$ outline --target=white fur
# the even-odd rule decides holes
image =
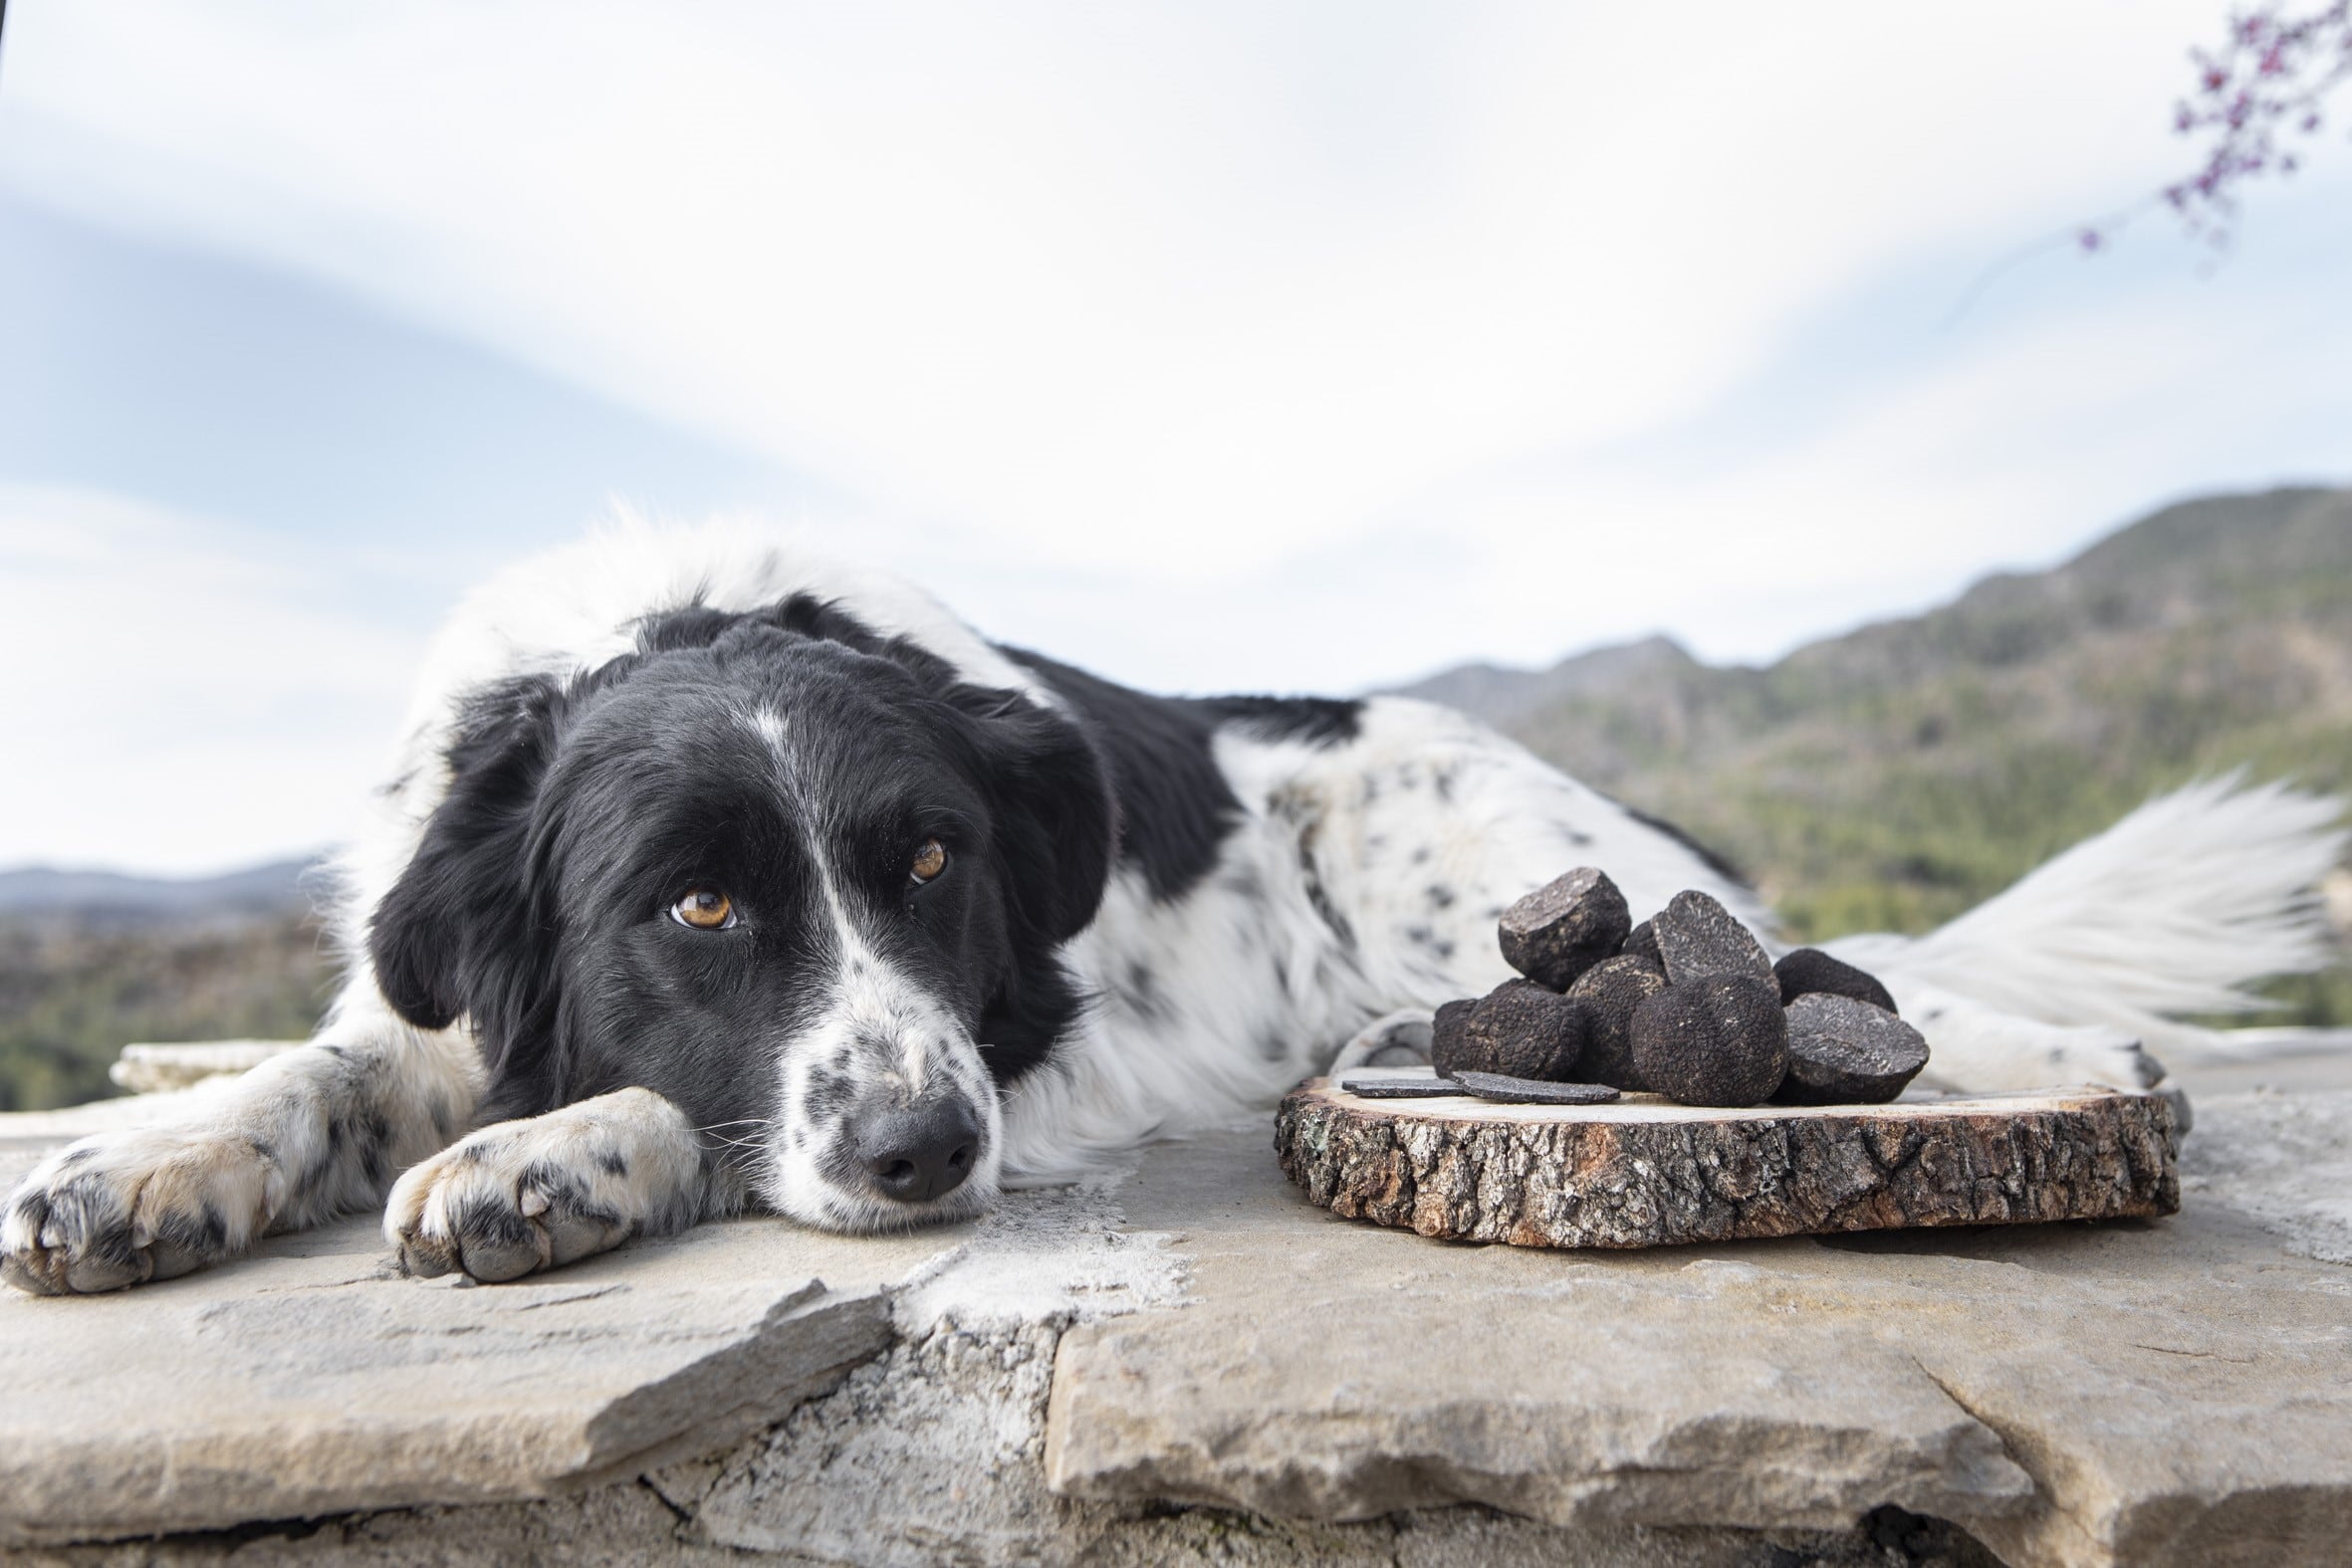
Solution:
[[[830,972],[819,982],[824,989],[812,1025],[774,1047],[783,1094],[779,1115],[758,1135],[770,1158],[757,1181],[769,1207],[809,1224],[836,1230],[867,1231],[962,1217],[982,1205],[997,1186],[1003,1146],[1001,1109],[973,1039],[948,1009],[884,959],[852,913],[826,847],[829,807],[808,784],[786,717],[764,711],[751,716],[751,726],[775,757],[791,819],[805,826],[803,840],[828,920]],[[980,1126],[980,1148],[965,1184],[939,1200],[919,1206],[886,1203],[842,1189],[823,1175],[808,1107],[813,1074],[837,1059],[862,1090],[881,1089],[903,1105],[954,1095],[971,1106]]]
[[[1925,938],[1862,934],[1827,944],[1827,949],[1899,986],[1931,987],[2015,1015],[2058,1025],[2099,1026],[2149,1040],[2196,1044],[2207,1034],[2175,1021],[2174,1014],[2246,1011],[2262,1006],[2240,989],[2257,977],[2314,970],[2329,961],[2331,939],[2317,888],[2344,852],[2343,803],[2273,784],[2247,788],[2232,778],[2192,784],[2140,807],[2109,829],[2068,849],[2003,892]]]

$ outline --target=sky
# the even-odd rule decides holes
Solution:
[[[1774,7],[1335,3],[995,6],[254,0],[13,0],[0,41],[0,655],[13,675],[0,689],[0,859],[190,874],[313,849],[346,833],[383,765],[411,672],[440,612],[484,572],[626,508],[664,519],[753,513],[915,575],[981,628],[1152,690],[1359,690],[1472,658],[1527,664],[1663,630],[1713,661],[1766,661],[1807,640],[1936,603],[1992,569],[2040,567],[2171,499],[2352,474],[2352,147],[2336,132],[2293,182],[2257,192],[2220,262],[2155,213],[2085,257],[2064,236],[2174,178],[2194,157],[2167,129],[2192,45],[2218,40],[2224,5],[2186,0]]]

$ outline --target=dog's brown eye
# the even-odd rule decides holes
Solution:
[[[943,845],[937,838],[927,838],[918,848],[911,863],[910,874],[916,883],[928,883],[941,874],[946,867],[947,855]]]
[[[701,930],[716,930],[734,923],[731,899],[724,893],[708,889],[696,889],[689,892],[672,906],[671,915],[682,924]]]

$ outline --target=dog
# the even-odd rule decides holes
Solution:
[[[1760,930],[1770,914],[1721,859],[1454,711],[1404,699],[1154,698],[983,638],[911,584],[749,527],[624,527],[519,565],[464,602],[432,646],[390,779],[341,866],[335,914],[349,978],[314,1039],[239,1078],[190,1121],[91,1136],[45,1159],[0,1214],[0,1272],[20,1290],[105,1292],[231,1258],[260,1237],[376,1205],[405,1271],[509,1281],[711,1217],[759,1208],[839,1232],[875,1232],[975,1216],[1006,1186],[1077,1180],[1143,1143],[1259,1111],[1314,1071],[1427,1050],[1431,1008],[1507,979],[1494,928],[1508,903],[1573,865],[1603,866],[1642,917],[1685,888],[1703,889]],[[2243,981],[2321,961],[2309,890],[2342,850],[2335,801],[2218,784],[2162,799],[1936,935],[1831,945],[1876,972],[1932,1043],[1931,1085],[1981,1091],[2086,1081],[2142,1089],[2163,1076],[2140,1042],[2171,1012],[2237,1005]]]

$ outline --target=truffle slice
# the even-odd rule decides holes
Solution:
[[[1602,961],[1577,979],[1567,995],[1584,1006],[1588,1014],[1588,1030],[1576,1073],[1585,1080],[1638,1091],[1646,1087],[1634,1069],[1631,1036],[1632,1015],[1643,1003],[1666,988],[1664,972],[1654,964],[1630,953]]]
[[[1457,1081],[1443,1077],[1350,1075],[1339,1079],[1338,1087],[1349,1094],[1368,1099],[1422,1098],[1466,1095],[1472,1092]]]
[[[1458,1077],[1461,1070],[1480,1071],[1528,1079],[1566,1081],[1580,1054],[1587,1031],[1587,1016],[1583,1006],[1526,979],[1508,982],[1478,1003],[1455,1036],[1434,1035],[1432,1063],[1442,1075]]]
[[[1591,1104],[1616,1100],[1621,1096],[1617,1088],[1599,1084],[1529,1080],[1505,1075],[1467,1071],[1458,1080],[1464,1090],[1480,1099],[1505,1103]]]
[[[1673,985],[1705,976],[1724,974],[1750,975],[1775,984],[1771,961],[1753,933],[1713,897],[1695,889],[1679,892],[1651,922],[1664,973]]]
[[[1563,992],[1586,970],[1617,951],[1631,927],[1626,897],[1606,874],[1591,866],[1569,871],[1508,907],[1499,921],[1498,932],[1502,955],[1521,974],[1555,992]]]
[[[1828,994],[1863,1002],[1891,1013],[1899,1013],[1895,1001],[1875,976],[1809,946],[1787,953],[1773,967],[1785,1006],[1805,995]]]
[[[1866,1002],[1827,993],[1803,995],[1786,1008],[1788,1071],[1774,1098],[1785,1104],[1883,1103],[1895,1099],[1928,1062],[1929,1048],[1920,1032],[1893,1014]]]
[[[1761,1104],[1780,1086],[1788,1066],[1788,1022],[1772,980],[1750,974],[1709,974],[1671,985],[1639,1006],[1631,1020],[1634,1069],[1652,1089],[1687,1104],[1728,1107]]]

